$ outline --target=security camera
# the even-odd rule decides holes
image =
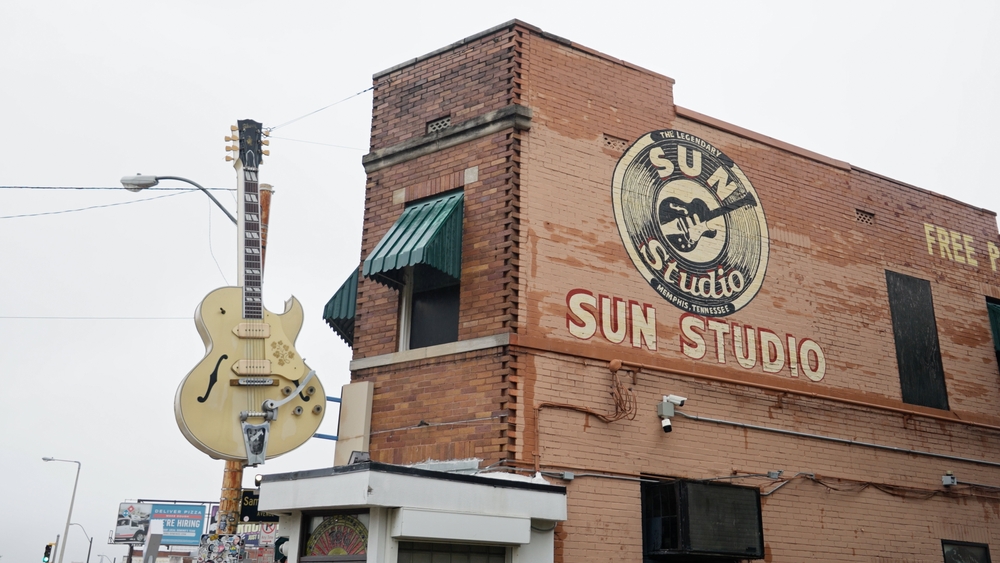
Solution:
[[[668,433],[672,431],[672,427],[671,420],[668,418],[662,418],[661,423],[662,429],[664,433]]]
[[[688,398],[680,396],[674,395],[669,395],[664,397],[664,401],[669,402],[678,406],[683,406]]]

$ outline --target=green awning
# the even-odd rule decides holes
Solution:
[[[327,303],[324,309],[323,317],[327,324],[353,349],[354,328],[358,281],[358,271],[356,268],[344,283]]]
[[[460,192],[451,192],[408,206],[364,262],[363,275],[389,287],[398,288],[404,284],[403,269],[410,266],[430,267],[452,280],[460,280],[464,194]]]

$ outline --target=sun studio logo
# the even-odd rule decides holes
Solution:
[[[647,133],[627,150],[616,166],[612,186],[614,213],[621,237],[631,260],[650,285],[667,300],[683,310],[703,316],[723,316],[731,314],[747,305],[759,291],[765,274],[769,250],[766,220],[753,186],[737,165],[714,146],[695,136],[674,129]]]

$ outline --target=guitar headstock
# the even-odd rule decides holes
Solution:
[[[269,145],[269,140],[261,138],[269,135],[269,131],[262,128],[262,124],[253,120],[239,120],[237,125],[231,126],[231,135],[225,137],[226,143],[234,143],[226,146],[226,150],[235,154],[226,156],[226,161],[240,160],[244,168],[255,169],[260,165],[264,156],[269,156],[269,150],[262,148]]]

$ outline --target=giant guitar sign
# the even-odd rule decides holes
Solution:
[[[316,432],[325,412],[325,393],[319,381],[293,347],[303,321],[303,308],[293,296],[286,302],[284,312],[278,315],[264,309],[262,299],[261,213],[258,186],[258,169],[261,157],[261,123],[243,119],[239,123],[239,156],[236,160],[240,205],[239,224],[240,278],[238,287],[223,287],[210,292],[196,309],[195,321],[206,348],[206,355],[182,381],[175,396],[175,417],[182,433],[194,446],[214,458],[257,464],[300,446]]]

